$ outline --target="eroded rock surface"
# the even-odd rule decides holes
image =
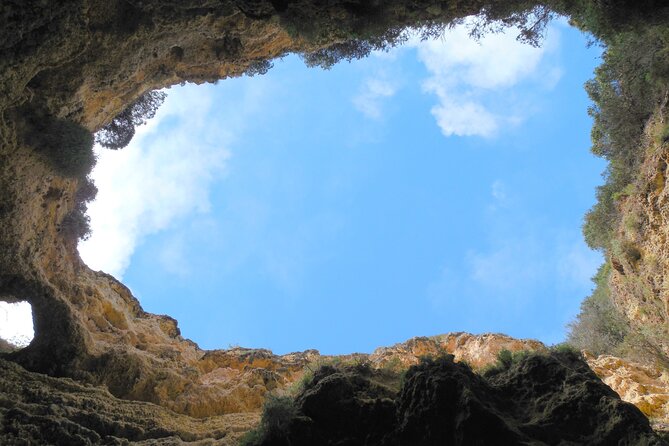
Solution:
[[[419,363],[421,357],[436,357],[446,354],[452,354],[457,362],[465,362],[474,369],[480,369],[493,364],[497,361],[498,355],[503,349],[511,352],[526,351],[547,351],[546,346],[541,342],[530,339],[516,339],[503,334],[489,333],[478,335],[460,332],[428,337],[418,337],[390,347],[382,347],[375,350],[369,359],[376,367],[406,368]]]
[[[159,406],[150,403],[120,400],[102,388],[83,385],[67,378],[55,378],[27,371],[16,364],[0,359],[0,445],[51,445],[66,446],[103,444],[108,445],[138,444],[153,445],[200,444],[227,446],[237,445],[241,435],[257,423],[260,416],[256,413],[236,413],[200,419],[178,414]]]
[[[306,366],[320,360],[316,351],[277,356],[266,350],[239,349],[206,351],[181,336],[176,321],[167,316],[148,314],[124,285],[107,274],[90,270],[78,257],[75,240],[67,236],[67,219],[75,208],[83,179],[60,174],[38,149],[26,143],[31,118],[47,116],[76,123],[91,131],[97,130],[145,91],[178,83],[212,81],[249,72],[263,72],[267,61],[288,52],[309,52],[375,32],[431,21],[447,22],[481,11],[486,1],[445,2],[436,0],[371,2],[345,1],[184,0],[180,1],[77,0],[65,2],[24,0],[0,1],[0,299],[11,302],[27,300],[33,307],[36,336],[30,347],[3,357],[17,364],[0,361],[0,410],[3,444],[83,444],[137,442],[164,444],[194,441],[230,444],[255,421],[262,402],[268,392],[284,389],[301,378]],[[665,271],[666,227],[664,214],[665,154],[648,157],[649,185],[655,187],[647,203],[639,198],[650,229],[637,237],[645,267],[621,262],[620,288],[628,297],[636,294],[622,287],[633,286],[641,292],[636,299],[620,300],[630,318],[664,327],[667,309],[662,276],[650,272]],[[413,340],[366,355],[353,355],[347,359],[365,359],[381,368],[405,368],[424,356],[447,352],[477,368],[492,362],[500,350],[543,350],[539,343],[485,335],[454,334]],[[451,364],[448,370],[480,390],[479,381]],[[646,435],[644,426],[632,424],[629,435]],[[387,417],[388,401],[383,400],[375,410]],[[649,286],[654,297],[642,299]],[[485,392],[502,387],[488,383]],[[621,277],[637,279],[624,283]],[[520,435],[530,435],[516,426]]]
[[[586,356],[587,363],[602,381],[618,393],[622,399],[635,405],[652,421],[657,428],[665,431],[669,430],[669,372],[665,369],[638,363],[607,355],[602,355],[598,357]]]
[[[622,217],[616,236],[616,240],[610,254],[611,276],[609,283],[613,299],[625,318],[638,333],[639,341],[628,355],[641,361],[669,367],[669,286],[667,280],[669,276],[669,190],[667,186],[669,179],[669,141],[661,134],[667,122],[667,96],[664,101],[658,108],[654,116],[647,124],[643,141],[639,148],[643,153],[642,162],[636,179],[618,199],[618,204]]]
[[[412,446],[492,444],[517,445],[525,444],[544,445],[570,444],[605,445],[658,445],[665,444],[653,433],[647,420],[637,408],[620,400],[619,396],[600,381],[583,360],[573,353],[531,354],[505,369],[483,377],[474,373],[466,364],[453,362],[453,356],[425,362],[408,370],[401,391],[396,395],[384,382],[383,372],[358,367],[340,368],[325,367],[317,372],[313,380],[296,399],[296,412],[287,420],[266,424],[266,434],[256,445],[361,445]]]
[[[37,145],[27,140],[42,130],[34,126],[44,119],[76,123],[91,131],[99,129],[145,91],[184,82],[202,82],[266,70],[268,61],[287,52],[310,52],[354,37],[431,21],[447,22],[479,11],[484,2],[472,0],[451,6],[435,0],[406,3],[398,0],[370,4],[336,0],[324,3],[317,1],[284,2],[239,0],[133,1],[120,0],[62,2],[12,0],[0,2],[0,229],[0,299],[7,301],[27,300],[32,306],[36,336],[31,345],[10,357],[29,370],[106,386],[112,394],[122,398],[152,402],[195,417],[258,409],[267,391],[290,384],[310,359],[310,353],[279,358],[265,351],[205,351],[181,336],[175,319],[146,313],[130,291],[112,276],[86,268],[78,256],[75,237],[68,235],[68,221],[77,205],[84,178],[68,176],[57,170]]]

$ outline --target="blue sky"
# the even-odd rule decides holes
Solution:
[[[269,348],[279,353],[315,348],[326,354],[366,352],[416,336],[458,331],[497,332],[555,343],[564,339],[565,326],[575,315],[602,257],[586,248],[580,231],[583,215],[592,204],[604,163],[589,154],[588,101],[582,87],[598,63],[599,48],[586,48],[586,38],[562,23],[554,23],[540,50],[518,43],[513,33],[489,36],[479,43],[468,40],[466,28],[458,27],[435,41],[417,42],[352,63],[341,63],[328,71],[307,68],[296,55],[277,61],[267,75],[224,80],[215,85],[173,87],[155,119],[139,130],[131,145],[121,151],[101,151],[93,176],[101,192],[90,208],[94,236],[79,247],[89,266],[112,273],[129,286],[147,311],[171,315],[178,320],[183,334],[205,348],[225,348],[231,345]]]

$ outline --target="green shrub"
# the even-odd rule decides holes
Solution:
[[[286,431],[291,421],[297,415],[297,409],[294,401],[292,398],[283,396],[271,396],[267,398],[263,407],[262,424],[265,430],[270,433],[278,433]]]
[[[166,97],[166,93],[157,91],[149,91],[141,96],[112,120],[111,122],[95,133],[95,141],[105,148],[116,150],[127,146],[130,142],[135,133],[135,128],[146,123],[146,121],[154,117],[157,110],[164,101]]]
[[[250,63],[245,73],[248,77],[253,77],[257,75],[264,75],[273,67],[273,63],[269,60],[261,59],[262,60],[257,60]]]
[[[382,365],[382,369],[392,372],[400,373],[409,368],[404,366],[401,360],[398,356],[394,356]]]
[[[85,240],[89,238],[91,234],[90,223],[90,218],[85,213],[85,208],[77,207],[66,215],[61,222],[59,231],[64,238],[75,242],[79,240]]]
[[[638,247],[633,241],[624,239],[622,240],[617,239],[612,241],[611,251],[614,258],[623,259],[631,265],[636,265],[640,261],[642,257],[642,253]]]
[[[580,350],[575,347],[567,342],[563,342],[550,347],[551,352],[554,352],[560,354],[566,354],[564,353],[570,354],[581,355]]]
[[[513,353],[506,349],[502,349],[498,354],[497,361],[498,365],[499,365],[505,368],[510,368],[510,367],[513,363]]]
[[[88,176],[79,180],[78,187],[75,196],[75,204],[74,209],[67,214],[60,223],[59,231],[63,237],[75,243],[81,240],[85,240],[89,238],[91,234],[90,223],[90,217],[86,215],[87,209],[87,203],[91,201],[96,197],[98,190],[94,183]]]
[[[292,398],[283,396],[276,396],[270,395],[265,401],[263,408],[263,413],[259,427],[247,433],[242,439],[240,443],[241,446],[254,446],[261,443],[265,440],[282,436],[286,433],[292,420],[297,416],[298,412],[295,402]]]
[[[45,114],[38,114],[28,118],[29,125],[25,132],[25,142],[43,156],[58,173],[65,176],[83,178],[90,172],[95,164],[96,159],[92,149],[93,145],[93,136],[87,129],[76,123],[68,120],[56,118]]]
[[[623,343],[629,332],[629,327],[624,317],[617,309],[611,300],[608,282],[611,269],[610,264],[606,263],[601,267],[593,280],[595,287],[591,295],[582,302],[580,312],[577,316],[575,321],[569,324],[569,330],[567,342],[578,350],[586,350],[596,355],[603,354],[615,354]]]
[[[513,352],[507,349],[502,349],[498,354],[496,363],[485,367],[481,372],[482,376],[489,377],[495,375],[509,369],[515,364],[527,357],[532,353],[523,350]]]
[[[87,203],[94,200],[97,195],[98,190],[91,178],[87,176],[84,178],[79,180],[78,187],[75,196],[75,200],[77,204],[83,203]]]
[[[240,439],[239,446],[255,446],[261,444],[265,437],[263,432],[260,428],[256,428],[244,434]]]
[[[583,230],[586,241],[593,249],[609,249],[620,219],[617,200],[631,192],[629,185],[634,183],[636,173],[644,154],[641,143],[644,127],[664,93],[669,77],[669,26],[656,26],[630,32],[623,32],[608,36],[608,45],[603,56],[603,63],[595,70],[596,77],[586,83],[585,89],[593,103],[588,112],[594,119],[591,135],[593,153],[608,160],[609,164],[604,174],[605,184],[597,188],[597,203],[586,215]]]
[[[662,143],[666,143],[669,142],[669,123],[664,125],[660,134],[660,139]]]

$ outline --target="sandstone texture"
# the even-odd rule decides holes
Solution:
[[[175,319],[147,313],[121,282],[104,273],[92,271],[80,260],[66,223],[77,207],[84,179],[59,173],[40,150],[25,141],[39,131],[34,122],[47,119],[72,121],[92,131],[99,129],[145,91],[187,81],[204,82],[265,70],[269,60],[289,52],[308,52],[349,39],[369,26],[369,13],[378,11],[378,26],[398,28],[428,20],[448,21],[478,11],[482,3],[474,0],[452,8],[443,8],[440,2],[429,1],[412,4],[396,1],[369,9],[356,7],[345,1],[322,2],[228,1],[193,0],[176,2],[111,0],[62,2],[10,0],[0,4],[0,234],[0,300],[27,301],[32,305],[36,336],[29,347],[9,357],[31,371],[72,378],[107,388],[116,397],[153,402],[191,416],[201,417],[236,411],[258,410],[266,392],[290,383],[310,359],[310,353],[277,357],[268,352],[255,350],[205,351],[181,336]]]
[[[496,363],[499,353],[504,349],[512,352],[525,351],[547,351],[546,346],[538,341],[529,339],[519,340],[506,335],[489,333],[480,335],[475,335],[467,333],[451,333],[430,337],[422,337],[410,339],[406,342],[389,347],[377,348],[369,358],[374,367],[395,367],[401,369],[405,369],[420,362],[420,357],[436,357],[446,354],[452,354],[457,362],[466,362],[471,368],[479,370]]]
[[[40,374],[28,372],[16,364],[0,359],[0,445],[60,445],[64,446],[104,444],[109,445],[137,444],[146,445],[175,445],[179,444],[236,445],[241,435],[255,425],[260,417],[257,413],[236,413],[200,419],[178,414],[154,404],[121,400],[114,397],[105,389],[83,385],[67,378],[54,378]]]
[[[40,150],[26,140],[43,130],[34,123],[47,120],[75,122],[91,131],[98,130],[145,91],[184,82],[206,82],[264,70],[270,60],[288,52],[306,53],[350,39],[372,27],[401,29],[406,26],[431,20],[448,21],[479,11],[483,2],[473,1],[447,8],[438,1],[386,2],[381,6],[359,7],[346,1],[312,2],[187,0],[178,2],[109,0],[60,2],[11,0],[0,3],[0,200],[0,300],[27,301],[32,305],[36,336],[29,347],[9,357],[31,371],[72,378],[107,388],[117,397],[156,403],[181,413],[202,417],[235,411],[258,410],[267,391],[291,383],[310,359],[310,352],[279,358],[266,351],[205,351],[181,336],[175,319],[146,313],[130,291],[112,276],[88,269],[78,257],[75,238],[68,236],[68,220],[77,207],[85,179],[60,173]]]
[[[69,1],[7,0],[0,2],[0,301],[29,301],[34,313],[35,340],[24,350],[0,353],[0,444],[183,444],[232,444],[255,422],[267,394],[285,392],[321,362],[334,360],[310,351],[279,356],[262,349],[203,350],[181,335],[175,319],[145,312],[127,287],[108,274],[90,270],[77,255],[76,238],[68,234],[68,219],[79,205],[86,178],[60,172],[40,148],[25,137],[39,133],[35,121],[69,122],[95,132],[146,91],[185,82],[210,82],[232,76],[264,72],[270,60],[288,52],[311,53],[357,38],[434,22],[448,23],[479,11],[489,3],[477,0],[457,2],[436,1],[262,0],[75,0]],[[638,245],[642,261],[619,258],[613,281],[626,314],[640,326],[658,329],[658,340],[666,333],[667,297],[663,280],[667,273],[666,234],[666,144],[658,143],[647,158],[647,193],[631,196],[625,205],[640,212],[642,229],[629,238]],[[562,359],[545,359],[526,364],[533,376],[543,371],[563,378],[586,377],[572,388],[578,395],[563,392],[553,381],[543,388],[551,406],[542,413],[550,415],[586,399],[594,413],[589,419],[607,435],[622,431],[621,439],[657,444],[638,412],[621,403],[579,364]],[[419,363],[419,357],[448,354],[478,370],[493,362],[500,350],[546,350],[540,343],[487,334],[476,336],[460,333],[412,340],[365,355],[350,355],[337,361],[369,362],[378,374],[393,373]],[[544,438],[523,427],[534,409],[520,406],[523,400],[501,376],[486,383],[469,372],[468,366],[441,362],[434,367],[433,381],[419,364],[411,382],[446,390],[444,382],[463,381],[452,396],[460,402],[465,394],[477,396],[459,406],[463,411],[484,410],[501,430],[520,439]],[[407,387],[396,398],[398,380],[376,383],[374,414],[360,416],[389,417],[391,402],[406,418],[394,427],[400,440],[416,426]],[[600,375],[653,418],[668,419],[657,397],[649,407],[624,380],[611,378],[625,368],[602,360]],[[518,407],[500,408],[495,393],[518,400]],[[579,431],[580,438],[592,438],[594,425]],[[526,384],[519,369],[517,393]],[[429,395],[416,394],[419,407]],[[568,428],[555,416],[552,426]],[[507,408],[518,418],[507,423]],[[652,345],[667,352],[667,346],[659,341]],[[661,386],[646,386],[660,395]],[[603,398],[605,408],[591,398]],[[582,388],[593,389],[590,397]]]
[[[666,97],[646,127],[645,136],[638,150],[644,151],[643,161],[636,179],[619,199],[619,206],[622,216],[614,247],[610,255],[611,273],[610,286],[613,299],[618,307],[637,332],[640,339],[639,348],[629,353],[642,361],[661,365],[665,368],[669,366],[669,283],[667,279],[669,272],[669,244],[667,239],[669,228],[669,191],[667,187],[668,176],[669,142],[662,135],[662,130],[667,123]]]
[[[598,357],[594,357],[586,355],[587,363],[597,376],[606,384],[619,394],[622,399],[635,405],[647,416],[658,430],[669,431],[669,375],[666,369],[651,366],[637,363],[608,355],[602,355]]]

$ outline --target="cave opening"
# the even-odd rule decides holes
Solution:
[[[666,369],[665,214],[649,215],[647,203],[666,210],[666,142],[668,141],[665,9],[657,15],[655,2],[553,2],[572,24],[602,39],[602,47],[586,45],[586,38],[564,21],[552,22],[541,47],[518,46],[510,23],[519,25],[521,41],[555,16],[544,2],[217,2],[169,5],[157,2],[32,5],[33,2],[10,4],[0,103],[0,301],[30,300],[36,334],[27,349],[0,356],[2,388],[8,391],[0,416],[11,430],[1,434],[35,444],[75,441],[169,442],[173,440],[232,444],[259,421],[261,430],[276,423],[258,411],[282,400],[292,410],[281,424],[301,431],[320,415],[308,410],[313,388],[342,378],[356,387],[360,377],[388,377],[380,394],[366,394],[360,402],[389,421],[380,424],[358,416],[362,428],[352,427],[369,441],[365,425],[381,426],[379,435],[392,444],[421,442],[422,420],[408,429],[396,424],[413,416],[401,408],[426,399],[411,390],[433,376],[464,391],[427,394],[472,395],[459,381],[482,384],[482,394],[503,395],[487,384],[511,383],[505,399],[516,418],[489,406],[511,435],[606,443],[624,433],[653,440],[647,419],[621,403],[599,378],[664,428],[664,406],[659,414],[647,403],[655,394],[640,395],[638,384],[662,374],[628,361],[647,361]],[[69,160],[87,168],[94,161],[92,132],[155,87],[175,86],[155,119],[140,128],[127,149],[99,153],[99,165],[87,179],[89,169],[72,170]],[[428,24],[446,32],[438,39],[408,40],[406,46],[333,66],[331,71],[305,70],[297,55],[274,61],[276,67],[264,76],[270,59],[295,52],[327,61],[342,51],[363,56],[365,46],[392,43],[404,27]],[[541,342],[489,334],[474,336],[456,331],[508,333],[516,338],[540,338],[546,345],[564,340],[566,327],[591,289],[590,278],[604,257],[595,285],[577,317],[590,339],[547,349]],[[491,33],[472,43],[468,30],[450,25],[476,12]],[[349,416],[327,401],[310,405],[333,413],[350,432]],[[76,249],[77,241],[87,235],[86,202],[101,190],[89,207],[93,235]],[[98,140],[120,149],[135,130],[126,124],[124,138]],[[372,353],[329,357],[329,354],[367,352],[418,336],[451,333],[414,339]],[[312,439],[334,439],[329,425],[322,437],[317,424]],[[471,407],[448,405],[456,420]],[[549,409],[536,417],[536,401],[548,401]],[[632,423],[605,408],[617,407],[634,419]],[[657,395],[662,405],[663,386],[643,386]],[[587,420],[587,440],[574,419]],[[578,405],[585,415],[563,417]],[[599,62],[595,80],[581,88]],[[470,433],[477,420],[460,425]],[[589,392],[573,392],[565,381]],[[124,123],[136,125],[132,111]]]
[[[603,163],[589,153],[588,101],[582,87],[598,63],[599,47],[588,47],[584,36],[564,23],[556,21],[539,49],[517,42],[513,30],[472,41],[462,26],[441,38],[407,45],[357,61],[340,63],[328,71],[306,68],[296,56],[287,56],[265,75],[228,80],[212,85],[173,87],[155,119],[139,130],[130,146],[118,152],[101,150],[93,177],[101,192],[90,208],[93,236],[79,246],[88,265],[123,278],[148,311],[175,316],[184,334],[207,349],[238,345],[269,348],[278,353],[315,348],[328,353],[366,351],[416,336],[458,331],[482,332],[497,331],[554,344],[563,340],[565,325],[573,319],[602,257],[586,248],[580,232],[583,214],[592,206]]]
[[[25,301],[13,302],[6,302],[0,301],[0,352],[13,352],[28,347],[34,338],[34,334],[32,307],[29,302]]]

